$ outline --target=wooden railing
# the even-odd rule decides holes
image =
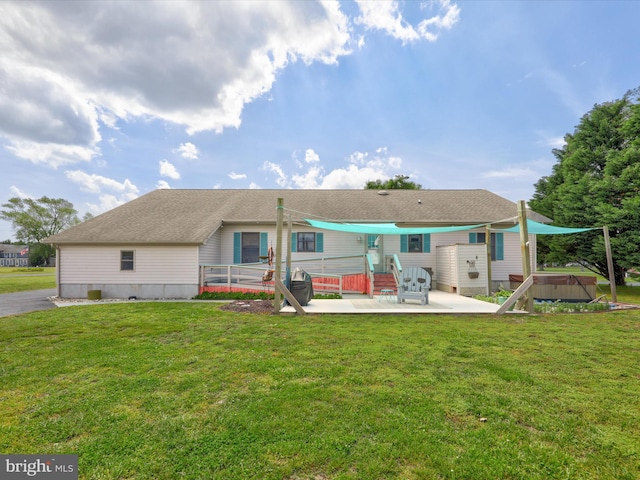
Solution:
[[[397,254],[393,254],[393,256],[389,256],[387,261],[388,263],[388,267],[389,273],[393,274],[398,289],[401,284],[402,272],[402,266],[398,257]]]
[[[368,263],[364,255],[352,255],[348,256],[324,257],[301,259],[296,259],[293,267],[299,267],[306,271],[311,277],[314,291],[325,293],[337,293],[341,295],[346,292],[359,293],[369,293],[373,291],[372,282],[369,289],[363,288],[358,278],[368,274],[369,267],[363,269],[363,264]],[[273,272],[269,277],[269,267],[263,263],[251,263],[253,264],[213,265],[200,265],[200,291],[247,291],[258,292],[263,291],[274,292]],[[287,276],[284,265],[280,278],[284,280]]]

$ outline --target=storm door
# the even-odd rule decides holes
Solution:
[[[377,235],[367,234],[367,252],[370,257],[374,267],[374,272],[381,273],[385,271],[384,259],[383,246],[383,235]]]

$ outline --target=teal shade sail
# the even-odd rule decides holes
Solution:
[[[579,233],[596,229],[597,228],[574,228],[554,226],[540,223],[529,219],[527,219],[527,230],[529,234],[544,235],[551,235],[572,234]],[[506,229],[491,229],[494,231],[516,233],[520,232],[519,224]]]
[[[381,235],[379,234],[391,235],[422,234],[443,233],[468,230],[480,228],[485,228],[485,224],[462,226],[438,227],[399,227],[393,223],[372,223],[368,224],[354,223],[343,223],[329,222],[307,219],[303,219],[314,228],[352,233]]]
[[[461,226],[437,227],[399,227],[394,223],[346,223],[330,222],[308,219],[303,219],[311,226],[318,229],[338,231],[350,233],[379,235],[383,234],[388,235],[427,234],[444,233],[477,229],[486,227],[488,224],[481,224]],[[528,234],[545,235],[575,234],[596,229],[597,228],[573,228],[548,225],[527,219]],[[512,227],[504,229],[492,228],[491,231],[498,232],[519,233],[520,229],[518,223]]]

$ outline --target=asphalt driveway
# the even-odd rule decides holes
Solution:
[[[0,317],[40,310],[56,308],[56,306],[48,300],[48,297],[56,295],[56,289],[46,289],[42,290],[38,290],[14,293],[0,294]]]

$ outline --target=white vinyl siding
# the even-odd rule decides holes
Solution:
[[[202,245],[199,248],[199,262],[203,265],[221,264],[221,234],[219,229]]]
[[[60,284],[82,284],[87,283],[122,284],[197,284],[199,280],[198,257],[198,246],[141,246],[124,245],[120,246],[61,246],[59,250]],[[128,271],[121,270],[121,251],[134,251],[135,269]]]
[[[298,225],[294,225],[292,232],[308,232],[323,233],[323,252],[292,252],[292,268],[299,267],[309,272],[319,273],[323,271],[323,262],[320,260],[312,262],[300,262],[301,259],[308,259],[325,258],[348,255],[361,255],[365,254],[366,235],[329,231],[324,231]],[[276,249],[276,230],[274,226],[243,224],[235,224],[231,226],[226,225],[221,234],[221,259],[220,264],[229,265],[234,263],[234,232],[267,232],[267,245]],[[363,273],[363,259],[340,262],[341,261],[331,261],[331,273]],[[282,240],[282,254],[283,269],[286,259],[288,235],[286,222],[283,227]]]
[[[323,272],[322,261],[295,263],[301,259],[322,258],[349,255],[364,255],[367,247],[367,235],[325,230],[323,237],[323,253],[305,252],[292,252],[292,267],[298,266],[310,272]],[[403,268],[416,267],[431,267],[434,271],[434,277],[438,277],[439,273],[436,269],[436,247],[444,245],[467,244],[469,239],[469,231],[430,234],[430,253],[401,253],[400,235],[385,235],[383,239],[383,254],[385,258],[397,254]],[[212,264],[234,264],[233,237],[234,232],[258,231],[267,233],[269,246],[276,248],[276,226],[241,224],[224,227],[216,240],[220,242],[220,259]],[[492,261],[492,276],[494,281],[507,281],[509,274],[522,274],[522,266],[520,250],[519,234],[504,233],[504,261]],[[338,273],[349,273],[355,270],[361,272],[363,268],[356,260],[342,263],[338,262],[331,262],[331,269]],[[286,254],[288,231],[285,223],[282,236],[282,263],[286,261]],[[293,232],[321,232],[310,227],[294,225]],[[535,257],[535,235],[530,235],[532,262]]]
[[[469,296],[480,294],[487,295],[487,267],[486,246],[482,244],[470,244],[466,243],[437,247],[437,267],[438,275],[437,288],[453,293]],[[471,273],[478,274],[472,278]]]

